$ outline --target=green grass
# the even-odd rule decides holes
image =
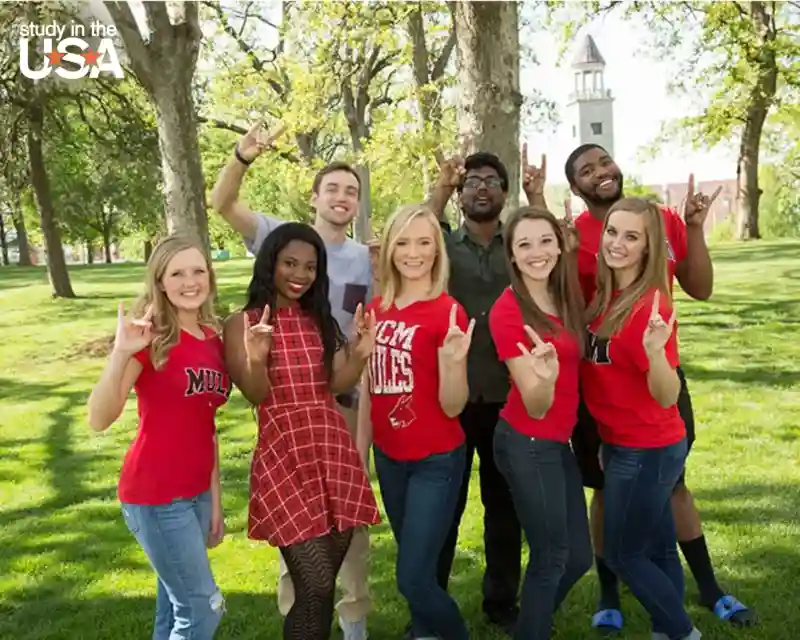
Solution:
[[[130,300],[138,293],[143,273],[141,265],[100,265],[70,269],[78,300],[52,300],[43,269],[0,268],[0,630],[0,638],[59,640],[91,638],[123,640],[149,637],[156,583],[144,556],[123,524],[114,492],[121,459],[135,431],[135,404],[131,400],[121,421],[105,434],[92,434],[85,422],[85,400],[103,365],[103,357],[87,355],[86,344],[112,335],[117,300]],[[800,242],[721,245],[713,249],[718,281],[712,303],[680,302],[681,349],[698,421],[698,440],[690,459],[688,472],[721,582],[759,611],[763,623],[756,630],[734,631],[694,604],[697,592],[687,573],[689,611],[706,638],[795,639],[800,622],[794,583],[800,573],[800,399],[798,395],[800,346]],[[257,430],[237,393],[219,415],[228,534],[225,543],[211,554],[215,575],[226,596],[229,608],[218,638],[279,638],[281,625],[274,598],[277,561],[276,550],[247,540],[245,533],[249,461]],[[452,589],[477,640],[496,638],[481,617],[482,525],[478,486],[473,473],[470,504],[463,524]],[[394,584],[394,544],[386,524],[373,528],[371,582],[376,606],[370,620],[371,637],[380,640],[399,637],[407,616]],[[596,582],[593,572],[580,582],[557,617],[558,638],[587,638],[587,621],[594,608]],[[251,264],[243,260],[217,264],[224,304],[241,303]],[[649,638],[646,618],[637,603],[626,594],[627,638]]]

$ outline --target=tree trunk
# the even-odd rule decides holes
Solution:
[[[113,260],[112,261],[111,244],[110,229],[104,229],[103,236],[103,244],[106,264],[112,264]]]
[[[455,19],[457,40],[459,93],[458,112],[459,136],[470,141],[471,151],[479,150],[496,153],[509,172],[509,187],[506,212],[518,206],[520,185],[520,156],[519,145],[520,109],[523,102],[519,81],[519,42],[517,1],[505,2],[456,2]]]
[[[165,192],[165,208],[168,233],[178,232],[193,235],[209,248],[208,223],[205,202],[205,187],[197,141],[197,125],[192,93],[192,81],[196,66],[200,40],[202,36],[198,20],[198,3],[143,2],[150,34],[147,41],[143,41],[128,2],[117,2],[106,0],[105,4],[123,41],[132,67],[139,81],[149,94],[155,105]]]
[[[0,211],[0,248],[2,251],[2,260],[4,266],[9,266],[10,264],[6,235],[4,215]]]
[[[87,240],[86,243],[87,260],[87,264],[94,264],[94,250],[93,243]]]
[[[443,74],[455,44],[455,28],[451,30],[451,35],[434,65],[433,69],[430,68],[430,58],[425,37],[425,27],[422,7],[420,3],[409,12],[407,20],[407,31],[411,42],[412,52],[411,60],[418,106],[418,124],[421,134],[426,137],[430,137],[435,144],[441,141],[441,86],[437,84]],[[423,193],[428,197],[433,181],[427,158],[424,154],[420,159],[423,178]]]
[[[47,173],[42,151],[42,135],[44,119],[43,108],[38,100],[31,103],[28,108],[28,124],[27,143],[30,167],[30,176],[40,216],[42,232],[44,236],[49,279],[53,290],[53,297],[74,298],[75,295],[71,286],[59,230],[56,221]]]
[[[197,140],[197,130],[191,93],[191,75],[185,79],[181,78],[179,72],[165,72],[160,77],[154,94],[166,198],[165,209],[168,231],[191,234],[202,241],[205,247],[209,247],[207,212],[205,206],[205,186]],[[167,77],[172,80],[164,82]]]
[[[738,214],[736,236],[739,240],[760,239],[759,220],[759,206],[761,194],[758,177],[760,142],[764,123],[776,93],[778,72],[774,46],[775,34],[773,23],[763,2],[750,2],[749,10],[754,29],[760,40],[757,64],[757,79],[751,90],[745,123],[741,141],[737,168],[738,196]]]
[[[31,260],[29,243],[19,196],[17,195],[13,204],[12,215],[12,221],[16,232],[19,257],[19,266],[31,266]]]
[[[355,167],[360,179],[359,208],[359,213],[354,225],[354,233],[355,239],[359,242],[364,243],[371,239],[370,234],[371,202],[370,171],[368,165],[358,165]]]
[[[153,250],[153,246],[152,241],[145,239],[143,249],[144,259],[145,263],[148,262]]]

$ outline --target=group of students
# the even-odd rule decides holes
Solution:
[[[694,429],[686,381],[679,367],[672,290],[674,276],[690,296],[703,299],[711,294],[712,271],[702,227],[712,199],[690,189],[682,219],[674,211],[622,195],[622,174],[604,148],[583,144],[566,160],[567,179],[589,208],[575,220],[554,217],[543,200],[545,170],[523,163],[523,187],[530,203],[500,222],[509,186],[507,171],[496,155],[484,152],[440,161],[441,173],[427,203],[402,207],[390,217],[372,251],[346,236],[358,208],[360,177],[348,164],[334,163],[319,171],[312,186],[313,226],[273,219],[251,211],[237,196],[248,166],[269,147],[271,138],[257,126],[242,137],[212,192],[211,204],[241,236],[256,258],[243,309],[220,323],[212,312],[216,289],[212,265],[202,247],[177,235],[161,240],[148,262],[145,291],[129,317],[120,305],[114,348],[89,401],[89,424],[100,432],[117,420],[132,388],[138,396],[138,432],[124,459],[119,485],[123,517],[158,575],[154,640],[212,639],[225,609],[224,599],[211,571],[207,550],[223,541],[224,525],[215,414],[236,386],[253,408],[259,430],[251,465],[248,537],[279,547],[281,564],[277,595],[286,640],[328,639],[336,609],[345,640],[365,640],[371,601],[368,585],[369,527],[381,521],[368,476],[371,449],[386,515],[397,543],[396,582],[410,610],[407,639],[469,639],[468,628],[448,587],[474,454],[478,452],[485,531],[484,614],[516,640],[550,639],[554,613],[595,559],[601,588],[600,604],[591,625],[607,635],[623,628],[617,578],[623,580],[651,617],[654,640],[697,639],[701,635],[686,613],[678,541],[697,581],[703,602],[720,618],[741,626],[755,623],[754,613],[718,586],[683,472]],[[453,232],[443,209],[455,192],[465,221]],[[523,531],[531,551],[518,606]],[[595,489],[588,519],[583,486]],[[337,574],[345,595],[334,602]]]

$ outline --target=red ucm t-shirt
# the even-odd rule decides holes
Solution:
[[[509,425],[526,436],[565,443],[569,441],[576,423],[579,400],[578,385],[579,380],[580,350],[576,338],[565,329],[559,317],[547,316],[563,329],[554,336],[539,334],[543,341],[554,344],[559,362],[559,374],[555,384],[554,397],[551,407],[541,419],[535,419],[528,414],[519,389],[512,378],[510,393],[500,415]],[[529,349],[534,345],[524,329],[523,315],[514,291],[509,286],[499,297],[490,311],[489,322],[490,331],[500,360],[505,361],[522,356],[517,343],[521,343]]]
[[[596,218],[586,209],[575,219],[574,224],[579,236],[578,259],[579,278],[585,301],[587,305],[591,302],[596,290],[597,261],[602,239],[604,221]],[[670,288],[672,288],[677,265],[687,257],[687,243],[685,223],[674,209],[662,207],[663,216],[668,247],[668,268]]]
[[[635,302],[629,315],[620,331],[607,340],[599,338],[595,332],[602,322],[602,315],[590,324],[587,355],[581,366],[581,387],[583,399],[591,415],[595,418],[602,441],[610,444],[634,448],[659,448],[679,442],[685,435],[685,426],[676,404],[664,409],[652,396],[647,383],[649,363],[643,344],[643,336],[649,321],[655,289],[651,289]],[[674,329],[665,349],[668,362],[673,368],[678,366],[677,334]],[[665,322],[669,320],[673,309],[666,297],[661,295],[659,311]]]
[[[435,299],[418,301],[399,310],[394,304],[385,311],[380,308],[381,299],[377,297],[367,307],[375,311],[377,324],[377,335],[374,349],[369,362],[369,385],[374,444],[389,457],[402,461],[420,460],[434,454],[449,452],[463,443],[465,436],[457,417],[448,417],[442,409],[439,400],[439,381],[438,350],[442,346],[449,327],[450,314],[453,304],[457,306],[457,325],[466,332],[468,323],[465,311],[453,298],[444,293]]]
[[[128,450],[123,463],[118,489],[119,500],[124,503],[147,505],[166,504],[177,499],[188,499],[207,491],[210,487],[215,455],[215,415],[218,407],[225,403],[230,395],[231,383],[225,366],[222,339],[210,329],[204,329],[207,337],[202,340],[185,331],[180,332],[178,343],[169,351],[166,362],[160,370],[155,370],[151,362],[149,348],[133,354],[143,368],[134,386],[137,397],[139,420],[137,435]]]

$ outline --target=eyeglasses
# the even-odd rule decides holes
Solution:
[[[497,177],[491,176],[483,178],[478,176],[470,176],[464,180],[463,187],[471,189],[478,189],[482,184],[491,189],[502,187],[502,181]]]

